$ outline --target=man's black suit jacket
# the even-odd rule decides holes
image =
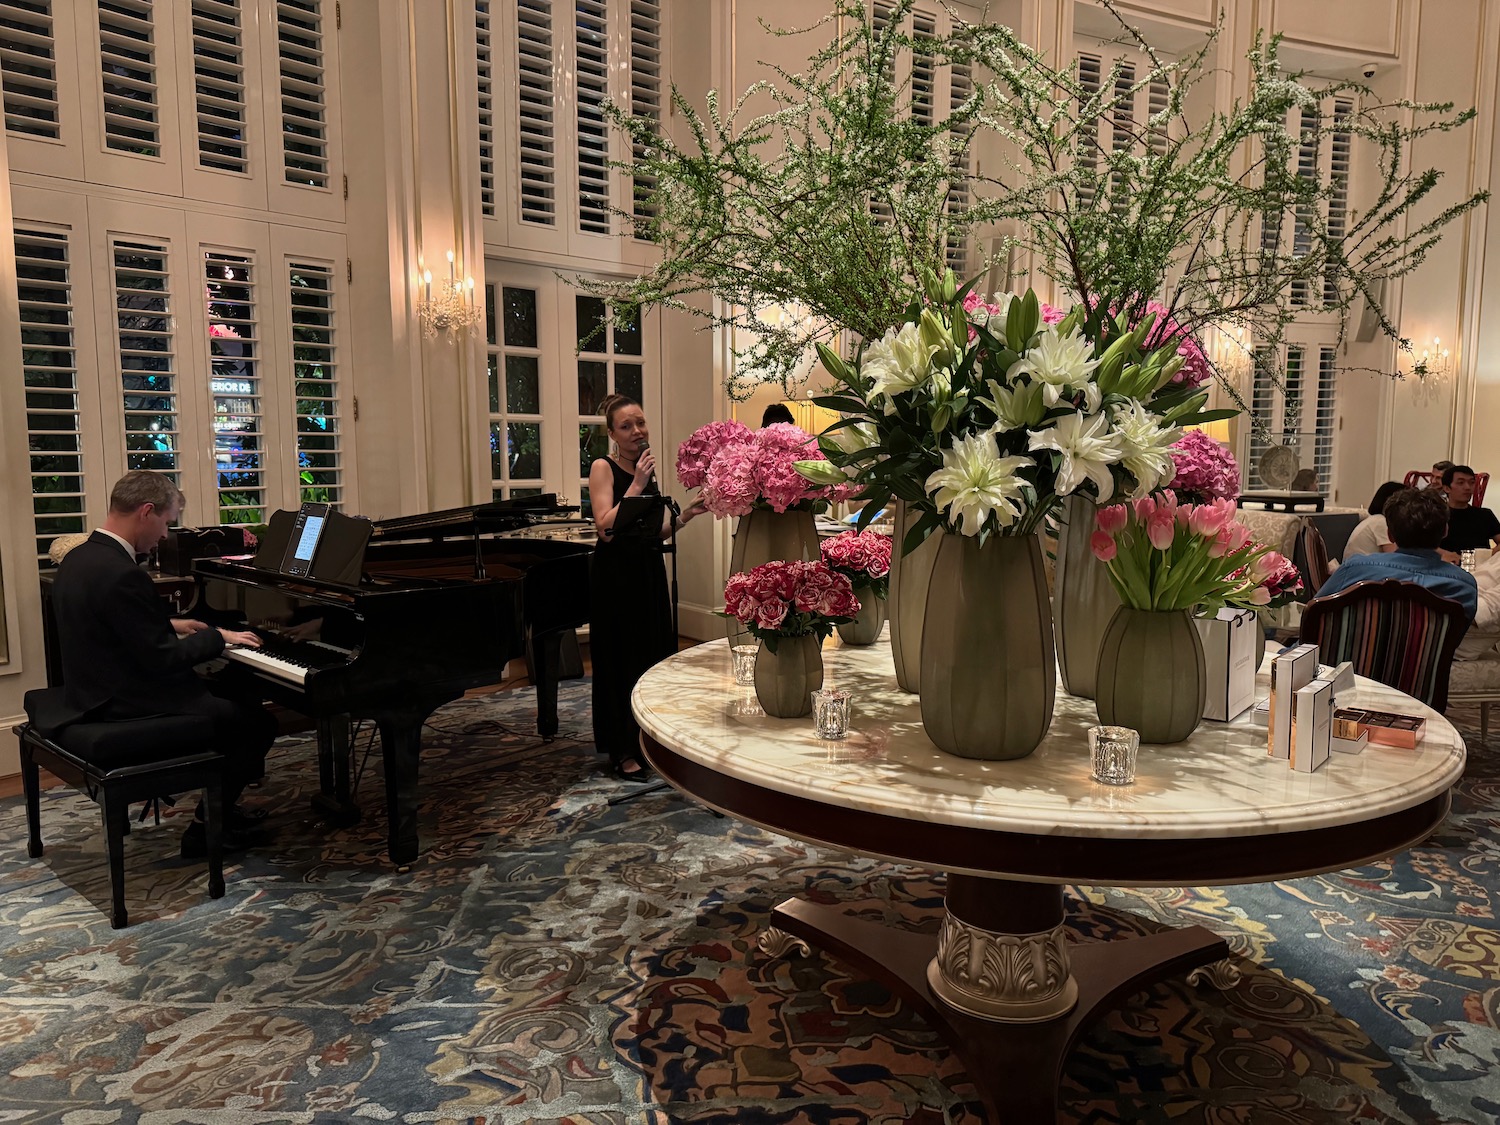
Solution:
[[[156,594],[152,580],[120,543],[99,531],[64,556],[53,583],[52,600],[60,645],[69,722],[100,711],[110,703],[114,714],[190,713],[211,695],[192,667],[219,655],[225,646],[222,635],[212,627],[179,638],[171,626],[168,604]]]

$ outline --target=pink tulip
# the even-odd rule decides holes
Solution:
[[[1103,530],[1099,530],[1092,534],[1090,542],[1091,548],[1097,559],[1106,563],[1114,559],[1117,553],[1117,545],[1112,536]]]
[[[1169,550],[1175,537],[1175,520],[1173,512],[1165,507],[1160,507],[1147,521],[1146,525],[1148,538],[1154,548],[1163,551]]]
[[[1134,501],[1134,511],[1137,522],[1144,524],[1155,514],[1157,507],[1155,499],[1149,495]]]
[[[1096,521],[1099,530],[1111,536],[1119,533],[1125,527],[1129,517],[1129,512],[1126,504],[1118,504],[1098,509]]]

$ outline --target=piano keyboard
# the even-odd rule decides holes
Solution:
[[[256,671],[286,682],[303,686],[309,673],[322,668],[337,666],[348,663],[355,654],[350,650],[318,641],[290,642],[273,640],[261,649],[233,646],[226,648],[223,654],[225,659],[245,665]]]

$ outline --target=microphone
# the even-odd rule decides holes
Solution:
[[[649,441],[643,441],[639,444],[637,457],[638,459],[646,453],[649,449]],[[648,475],[648,480],[652,477],[654,477],[654,467]]]

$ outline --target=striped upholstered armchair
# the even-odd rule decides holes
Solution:
[[[1448,676],[1454,666],[1454,652],[1469,626],[1469,615],[1460,604],[1415,583],[1389,577],[1378,582],[1359,582],[1328,597],[1314,597],[1302,610],[1302,644],[1319,646],[1319,657],[1326,665],[1353,661],[1355,672],[1416,697],[1441,712],[1448,708]]]
[[[1315,598],[1304,607],[1300,625],[1300,642],[1318,644],[1322,663],[1352,662],[1355,672],[1412,695],[1440,712],[1447,708],[1450,677],[1455,651],[1470,622],[1462,605],[1412,582],[1387,579],[1361,582],[1327,598]]]

